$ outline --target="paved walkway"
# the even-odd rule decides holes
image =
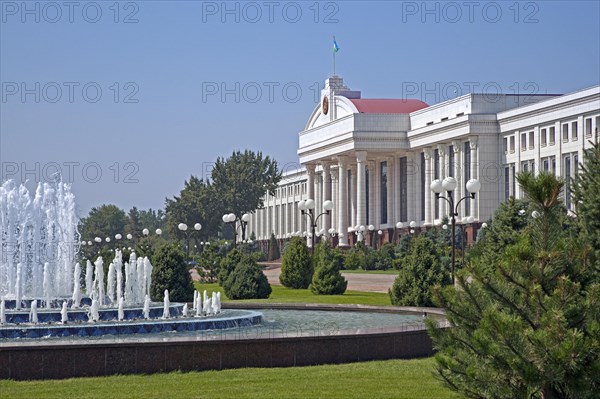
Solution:
[[[370,292],[376,292],[387,293],[389,288],[391,288],[397,275],[379,274],[353,273],[349,273],[341,272],[348,282],[347,290]],[[281,264],[277,262],[272,262],[268,263],[261,263],[268,267],[263,271],[267,277],[270,284],[275,285],[280,285],[279,276],[281,272]]]
[[[391,287],[397,275],[379,274],[353,273],[349,273],[341,272],[348,282],[348,290],[368,292],[376,292],[387,293],[389,288]],[[262,264],[266,266],[264,272],[270,284],[275,285],[281,285],[279,281],[279,276],[281,272],[281,263],[277,262],[262,262]],[[194,281],[198,281],[200,277],[195,269],[191,269],[190,272]]]

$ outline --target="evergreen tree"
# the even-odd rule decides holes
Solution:
[[[343,294],[346,290],[347,286],[347,282],[340,272],[341,266],[343,260],[332,251],[331,246],[328,240],[323,240],[318,246],[314,258],[315,270],[310,288],[313,293],[319,295],[336,295]]]
[[[222,287],[229,276],[234,270],[237,265],[245,258],[245,254],[241,251],[237,249],[232,249],[220,262],[220,266],[218,274],[218,282]]]
[[[457,286],[436,290],[436,304],[446,309],[451,328],[437,329],[430,321],[429,330],[438,351],[436,358],[438,375],[453,389],[471,398],[562,398],[584,399],[597,397],[600,387],[600,290],[598,278],[578,240],[569,238],[570,232],[563,229],[564,210],[561,199],[562,182],[550,173],[542,172],[537,178],[527,173],[517,175],[517,179],[529,201],[531,214],[518,216],[527,218],[528,225],[517,234],[505,223],[505,231],[491,229],[477,245],[481,247],[465,269],[458,273]],[[498,209],[492,225],[496,224],[496,216],[515,221],[514,212],[507,212],[511,205]]]
[[[282,258],[281,273],[279,278],[282,285],[289,288],[300,289],[304,289],[308,288],[311,282],[314,270],[310,253],[304,239],[300,237],[294,237],[290,240]]]
[[[173,243],[166,243],[157,249],[153,261],[151,296],[152,301],[162,301],[164,297],[164,291],[168,289],[170,300],[174,302],[192,302],[194,289],[192,279],[186,263],[184,254],[177,244]]]
[[[279,245],[275,236],[273,232],[270,237],[270,238],[268,246],[268,253],[267,260],[269,261],[273,261],[278,259],[281,257],[279,247]]]
[[[595,143],[592,148],[584,150],[584,161],[577,179],[572,184],[576,208],[578,224],[581,229],[582,237],[594,252],[594,257],[596,261],[600,261],[600,143]]]
[[[451,280],[448,269],[442,261],[442,256],[438,248],[432,240],[424,235],[412,239],[409,253],[402,261],[402,266],[389,293],[392,304],[400,306],[433,306],[433,287],[436,285],[442,285],[449,284]]]
[[[228,298],[235,300],[240,299],[264,299],[270,296],[272,289],[260,266],[250,257],[245,256],[241,259],[240,263],[238,263],[232,273],[231,272],[223,285],[224,291]]]

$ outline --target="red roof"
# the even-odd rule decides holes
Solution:
[[[379,114],[383,113],[400,114],[406,114],[428,107],[428,104],[422,101],[414,99],[350,99],[360,113],[370,113]]]

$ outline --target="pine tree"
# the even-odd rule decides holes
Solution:
[[[270,237],[268,248],[268,261],[273,261],[278,259],[281,257],[279,247],[279,245],[275,236],[273,232]]]
[[[453,389],[471,398],[571,398],[583,399],[596,397],[600,384],[600,292],[599,283],[578,240],[569,238],[570,231],[563,230],[563,210],[561,198],[562,182],[552,174],[542,172],[537,178],[528,173],[518,174],[518,181],[526,195],[532,212],[526,216],[528,224],[520,233],[505,231],[486,235],[477,246],[481,246],[466,268],[457,274],[458,288],[450,287],[436,290],[436,304],[444,308],[452,328],[438,329],[430,321],[429,330],[438,351],[436,358],[438,375]],[[505,247],[497,245],[506,238]],[[507,211],[505,207],[496,214]]]
[[[347,286],[347,282],[340,272],[342,259],[334,254],[329,241],[323,240],[317,247],[314,257],[315,270],[310,288],[313,293],[319,295],[339,295],[345,293]]]
[[[584,161],[577,179],[573,183],[573,192],[575,201],[578,224],[581,229],[582,237],[594,251],[594,256],[596,261],[600,261],[600,143],[595,143],[592,148],[584,150]]]
[[[411,242],[409,254],[402,261],[402,267],[389,293],[392,304],[402,306],[433,306],[432,290],[435,285],[442,285],[450,283],[450,275],[447,268],[442,261],[442,256],[435,243],[429,238],[422,234],[421,236],[414,238]]]
[[[185,256],[179,247],[176,243],[167,243],[158,248],[152,261],[153,263],[151,293],[151,299],[155,301],[163,301],[164,290],[169,290],[169,296],[171,301],[176,302],[188,302],[192,301],[194,289],[192,279],[185,260]]]
[[[300,237],[293,237],[286,248],[282,258],[281,273],[279,278],[282,285],[289,288],[300,289],[304,289],[308,288],[311,282],[314,270],[310,253],[304,239]]]
[[[223,285],[224,291],[228,298],[235,300],[240,299],[264,299],[270,296],[272,289],[260,266],[250,257],[245,256],[241,259],[240,263],[236,265],[232,273],[230,273]]]

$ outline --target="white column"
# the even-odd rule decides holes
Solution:
[[[456,179],[457,185],[455,192],[457,200],[464,197],[464,188],[465,184],[463,181],[461,170],[462,161],[461,156],[461,143],[458,139],[452,142],[454,157],[454,168],[452,172],[453,177]],[[464,217],[464,200],[460,206],[459,213],[459,217]]]
[[[347,213],[347,205],[348,201],[347,192],[347,183],[346,156],[338,156],[338,169],[339,203],[338,210],[339,208],[338,223],[339,243],[340,246],[348,246],[347,235],[348,228]]]
[[[478,136],[473,136],[469,138],[471,155],[471,172],[470,170],[471,179],[478,179],[478,167],[477,148]],[[477,221],[479,216],[478,206],[479,198],[478,194],[475,199],[470,199],[471,203],[471,214]]]
[[[356,206],[356,225],[366,225],[366,197],[365,164],[367,155],[366,151],[356,151],[357,166],[356,171],[356,191],[357,195]],[[361,235],[359,238],[363,238]]]
[[[350,164],[351,172],[350,193],[351,207],[350,219],[351,226],[357,226],[356,215],[356,206],[357,200],[356,196],[357,182],[357,169],[356,164]]]
[[[374,181],[374,193],[373,197],[374,207],[374,217],[370,224],[373,224],[378,231],[381,221],[381,166],[380,164],[381,160],[376,158],[374,164],[374,172],[371,177]]]
[[[330,168],[330,163],[326,162],[322,162],[322,170],[323,168],[322,175],[323,195],[322,202],[325,202],[327,200],[332,200],[332,188]],[[329,216],[324,215],[322,218],[323,220],[323,227],[326,231],[326,235],[328,235],[328,231],[331,227],[332,216],[330,212]]]
[[[338,171],[330,169],[331,189],[332,198],[331,199],[334,205],[334,207],[331,213],[330,221],[332,227],[336,230],[338,229],[338,223],[337,223],[339,215],[339,202],[338,197],[339,199],[338,176]]]
[[[394,198],[394,186],[395,188],[394,179],[395,179],[394,168],[395,165],[393,156],[386,159],[387,165],[387,182],[386,180],[387,188],[387,201],[386,199],[387,207],[387,226],[392,227],[395,225],[394,216],[394,208],[393,204]]]
[[[400,184],[400,162],[398,154],[393,155],[394,163],[394,175],[393,184],[394,188],[393,195],[393,218],[390,226],[395,228],[395,224],[400,221],[400,203],[401,199]]]
[[[307,198],[310,199],[315,199],[315,189],[314,191],[315,185],[315,165],[311,164],[307,164],[305,165],[307,172]]]
[[[425,199],[424,203],[425,209],[425,225],[432,225],[432,200],[435,201],[435,198],[432,193],[429,187],[432,180],[432,151],[429,149],[424,149],[425,167]]]
[[[446,151],[446,147],[444,144],[440,144],[437,146],[439,158],[438,163],[439,161],[440,180],[444,181],[443,180],[446,176],[446,169],[447,171],[446,162],[446,157],[445,155]],[[440,201],[439,208],[440,210],[439,215],[440,220],[445,216],[449,216],[448,204],[444,201]]]
[[[376,167],[376,163],[372,161],[368,161],[369,177],[368,192],[369,198],[369,205],[368,210],[369,220],[369,224],[375,224],[376,218],[376,208],[375,204],[376,198],[375,192],[376,170],[375,172]]]
[[[420,218],[417,212],[418,209],[417,204],[418,198],[416,181],[418,181],[420,173],[418,174],[419,168],[415,166],[420,164],[420,159],[419,162],[415,161],[415,154],[410,152],[406,153],[409,173],[407,175],[407,197],[408,201],[407,206],[407,216],[408,222],[413,221],[419,222]]]

